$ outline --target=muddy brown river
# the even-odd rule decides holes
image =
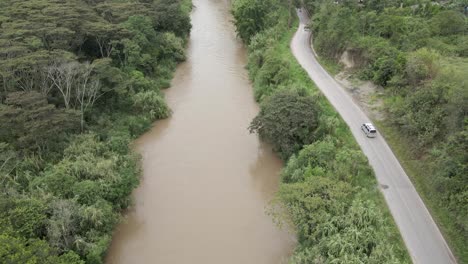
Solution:
[[[256,136],[248,133],[247,127],[259,109],[254,101],[252,89],[245,69],[246,51],[236,36],[229,10],[230,0],[193,0],[192,20],[193,26],[188,49],[188,60],[178,67],[170,89],[166,90],[166,98],[173,111],[172,117],[155,123],[153,129],[136,141],[135,148],[142,156],[143,175],[140,186],[134,193],[134,205],[129,211],[124,222],[117,228],[106,260],[108,264],[126,263],[183,264],[285,264],[295,244],[294,236],[276,226],[269,215],[265,214],[265,209],[277,189],[282,163],[269,147],[260,143]]]

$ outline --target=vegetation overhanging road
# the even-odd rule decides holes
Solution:
[[[358,143],[367,157],[374,170],[382,192],[399,229],[411,257],[414,263],[433,264],[457,263],[441,233],[408,177],[382,136],[379,135],[375,138],[367,138],[360,129],[361,124],[370,120],[346,92],[319,64],[310,45],[311,33],[305,29],[309,21],[305,11],[297,10],[300,21],[299,27],[291,43],[291,48],[295,57],[311,78],[349,126]]]

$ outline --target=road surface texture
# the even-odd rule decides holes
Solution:
[[[300,19],[300,25],[291,43],[291,48],[295,57],[311,78],[346,122],[374,170],[382,192],[399,229],[413,262],[420,264],[434,264],[457,263],[441,233],[408,177],[382,136],[378,135],[374,138],[367,138],[360,128],[361,124],[370,120],[361,109],[355,104],[350,96],[319,64],[310,45],[311,34],[305,27],[308,23],[308,17],[305,11],[298,10],[298,15]]]

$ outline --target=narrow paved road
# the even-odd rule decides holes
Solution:
[[[318,63],[310,46],[311,33],[305,30],[305,26],[308,22],[308,18],[304,11],[297,11],[300,18],[300,26],[291,43],[291,48],[296,58],[348,125],[361,148],[367,157],[375,172],[378,181],[381,186],[386,186],[381,190],[395,220],[414,263],[427,264],[434,264],[457,263],[439,230],[408,177],[382,136],[379,135],[375,138],[367,138],[360,129],[360,125],[370,120],[340,85]]]

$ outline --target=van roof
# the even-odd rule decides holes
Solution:
[[[376,130],[374,126],[370,123],[364,123],[368,128],[370,130]]]

